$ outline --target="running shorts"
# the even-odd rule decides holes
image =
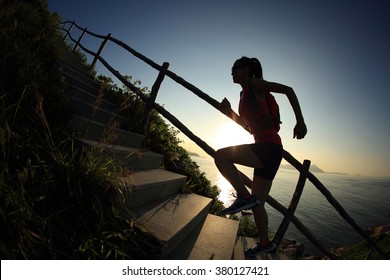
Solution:
[[[254,168],[254,175],[263,177],[269,180],[273,180],[279,168],[282,159],[283,153],[283,147],[282,145],[269,142],[258,142],[260,143],[250,144],[250,147],[253,151],[258,157],[263,164],[263,168]]]

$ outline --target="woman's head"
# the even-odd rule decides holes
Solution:
[[[261,64],[257,58],[250,58],[243,56],[235,62],[232,68],[232,72],[233,78],[235,78],[236,75],[238,79],[239,79],[245,76],[253,78],[258,78],[263,79],[262,71],[262,67]],[[236,71],[241,71],[241,73],[236,73]],[[236,81],[234,82],[240,82],[236,79],[234,79]]]

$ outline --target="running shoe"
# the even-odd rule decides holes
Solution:
[[[261,246],[260,243],[258,243],[254,246],[246,250],[245,251],[245,255],[250,257],[254,257],[262,253],[268,253],[273,251],[276,249],[276,245],[274,242],[270,241],[267,245]]]
[[[225,209],[220,213],[224,214],[233,214],[243,210],[246,210],[251,209],[261,204],[259,200],[254,196],[256,195],[251,195],[250,197],[246,199],[242,196],[238,196],[234,203],[232,205]]]

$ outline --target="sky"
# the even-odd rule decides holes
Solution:
[[[390,75],[390,18],[388,14],[390,2],[386,0],[363,1],[359,0],[296,1],[278,0],[244,0],[150,1],[100,0],[68,1],[48,0],[49,11],[58,13],[63,20],[75,21],[80,26],[100,35],[110,34],[160,65],[164,62],[170,63],[169,69],[218,101],[226,97],[237,112],[240,86],[232,82],[231,68],[235,60],[243,56],[256,57],[261,61],[265,80],[281,83],[293,88],[299,100],[308,130],[307,136],[301,140],[293,139],[295,116],[285,95],[274,93],[280,107],[282,124],[280,134],[283,140],[284,149],[300,161],[308,159],[326,172],[340,172],[355,175],[390,177],[390,109],[390,92],[388,86]],[[227,146],[254,142],[252,136],[221,113],[186,89],[165,77],[158,94],[157,102],[174,115],[215,150]],[[159,73],[112,43],[108,43],[101,56],[123,75],[130,75],[135,79],[141,80],[143,86],[151,88]],[[81,43],[96,52],[101,42],[86,35]],[[180,134],[185,149],[205,155],[192,141]],[[111,76],[99,62],[95,69],[100,73]]]

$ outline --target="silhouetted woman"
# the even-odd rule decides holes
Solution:
[[[295,114],[297,123],[293,131],[293,138],[302,139],[306,135],[307,130],[297,97],[291,87],[277,83],[265,81],[262,75],[262,68],[260,62],[255,58],[242,57],[235,62],[231,70],[234,83],[241,85],[242,89],[240,94],[239,115],[232,111],[230,103],[226,98],[221,102],[220,109],[250,131],[254,137],[255,143],[229,147],[218,150],[215,156],[215,162],[221,174],[230,182],[237,192],[237,199],[232,205],[223,210],[223,214],[231,214],[248,209],[252,209],[259,234],[259,242],[253,247],[245,251],[246,255],[251,256],[275,250],[276,246],[268,237],[268,216],[265,210],[264,205],[270,190],[273,181],[282,159],[283,148],[282,143],[275,120],[271,115],[271,109],[266,95],[272,92],[286,94]],[[252,188],[252,194],[250,194],[234,164],[238,164],[254,168],[254,172]]]

